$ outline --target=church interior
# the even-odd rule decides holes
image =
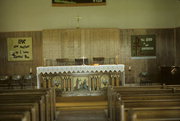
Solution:
[[[13,0],[1,0],[0,3],[0,98],[0,121],[180,121],[180,20],[180,0],[46,0]]]

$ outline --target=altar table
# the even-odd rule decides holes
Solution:
[[[37,87],[40,88],[41,86],[40,87],[41,81],[40,83],[41,79],[40,80],[41,76],[41,75],[46,74],[75,74],[80,73],[78,74],[89,73],[112,73],[117,72],[118,74],[121,73],[121,76],[118,75],[117,77],[120,77],[122,87],[123,86],[125,85],[125,65],[121,64],[117,64],[119,65],[89,65],[73,66],[53,66],[41,67],[37,67]],[[93,84],[92,82],[91,84]],[[97,77],[98,79],[98,76]],[[71,85],[71,82],[70,83]],[[97,83],[98,85],[98,82]]]

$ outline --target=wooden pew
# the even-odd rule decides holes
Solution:
[[[30,111],[31,116],[31,120],[34,121],[40,121],[40,114],[38,113],[40,113],[38,104],[36,103],[6,103],[8,104],[2,103],[4,104],[0,104],[0,111],[10,111],[8,110],[13,111],[15,111],[23,109],[28,109],[26,110]]]
[[[124,98],[123,96],[120,100],[134,100],[135,104],[136,102],[137,101],[141,101],[139,100],[145,101],[146,98],[146,101],[150,101],[150,100],[154,99],[154,102],[158,100],[161,101],[164,99],[171,98],[171,96],[175,99],[178,98],[179,100],[179,95],[173,96],[171,95],[179,92],[180,92],[178,89],[174,89],[173,86],[169,87],[165,89],[160,86],[153,86],[152,88],[150,87],[142,87],[138,88],[134,87],[127,88],[129,87],[123,87],[119,89],[120,88],[114,87],[116,88],[111,90],[113,91],[109,92],[108,93],[108,102],[110,103],[109,108],[109,114],[111,121],[113,121],[117,120],[117,117],[115,117],[115,113],[118,113],[117,109],[116,111],[117,99],[116,101],[117,96],[117,92],[120,93],[121,97],[123,94]],[[142,94],[146,95],[150,95],[147,97],[142,97],[141,98]],[[173,106],[179,105],[179,103],[174,103]],[[169,97],[167,96],[166,95],[167,93],[168,94],[170,93]],[[162,96],[160,97],[161,94],[165,95],[163,97]],[[137,100],[136,95],[139,95]],[[133,96],[131,95],[135,96],[130,98],[129,96]],[[119,105],[119,108],[123,106],[121,105]],[[167,105],[171,106],[173,105],[169,104]],[[121,114],[122,110],[121,113],[119,110],[119,114]],[[121,102],[118,103],[121,104]],[[147,106],[146,104],[145,108]],[[177,85],[176,88],[178,87]],[[157,95],[160,94],[159,96]],[[143,103],[145,102],[140,102]],[[141,105],[142,107],[142,104]],[[154,105],[155,107],[155,104]]]
[[[140,94],[144,93],[149,94],[160,92],[164,93],[167,92],[165,93],[177,92],[175,93],[180,92],[179,89],[180,91],[180,86],[174,85],[176,86],[172,85],[167,85],[169,86],[163,85],[157,85],[155,86],[142,86],[130,87],[126,87],[120,86],[122,87],[113,87],[109,86],[108,89],[107,94],[108,98],[108,102],[110,103],[107,104],[111,104],[110,100],[111,102],[112,98],[112,94],[117,93],[122,93],[120,94],[124,93],[122,94],[126,93],[126,95],[133,93],[138,94],[136,93]],[[110,109],[110,105],[108,105],[108,110]]]
[[[2,95],[4,95],[2,94],[7,95],[7,93],[18,94],[27,94],[25,95],[30,94],[30,95],[33,94],[42,94],[46,95],[45,97],[46,101],[49,101],[50,103],[50,105],[48,106],[51,110],[50,113],[51,117],[51,121],[55,120],[56,118],[56,108],[55,106],[56,102],[56,98],[55,89],[54,88],[51,88],[47,89],[40,89],[28,90],[30,89],[26,90],[21,91],[23,90],[6,90],[0,91],[1,96]]]
[[[1,104],[6,104],[17,103],[21,103],[19,104],[24,103],[29,103],[27,104],[32,103],[37,103],[38,105],[40,117],[39,116],[40,120],[41,121],[46,121],[47,119],[46,120],[46,116],[45,113],[46,115],[45,111],[46,113],[45,106],[45,101],[43,96],[39,97],[35,97],[31,99],[26,97],[27,96],[25,96],[21,98],[18,98],[21,96],[18,96],[14,98],[6,98],[5,96],[5,98],[1,96],[0,95],[1,100],[0,101]]]
[[[51,114],[51,120],[55,120],[56,118],[56,110],[55,105],[56,101],[55,96],[55,89],[53,88],[49,89],[45,89],[33,90],[23,90],[23,93],[22,90],[11,90],[13,91],[9,90],[5,90],[2,92],[0,92],[0,94],[5,94],[6,95],[8,93],[12,92],[14,94],[20,93],[21,94],[27,94],[28,93],[33,94],[37,94],[39,91],[40,95],[41,93],[46,94],[47,93],[49,94],[45,96],[46,101],[50,101],[50,105],[49,106],[51,110],[50,112]]]
[[[123,90],[121,89],[125,90],[132,89],[138,89],[136,88],[141,89],[145,88],[148,89],[170,89],[174,88],[179,89],[180,87],[180,85],[169,85],[161,84],[163,85],[158,85],[144,86],[108,86],[108,88],[113,88],[114,90],[118,89],[119,90]]]
[[[167,99],[165,100],[155,100],[157,101],[151,100],[153,101],[149,100],[127,100],[116,102],[115,117],[113,117],[113,120],[120,121],[126,121],[130,118],[128,117],[132,117],[130,112],[133,112],[130,110],[140,109],[138,108],[143,109],[144,109],[144,108],[148,110],[148,109],[151,110],[152,108],[156,108],[158,109],[163,108],[165,111],[165,109],[169,109],[169,107],[174,108],[178,106],[180,107],[180,99],[175,100],[173,99]]]
[[[180,120],[180,107],[151,107],[153,108],[147,107],[149,108],[145,107],[147,108],[135,108],[127,109],[127,108],[124,110],[128,110],[128,114],[126,115],[128,115],[126,120],[129,121],[175,121],[173,120],[178,121]]]
[[[50,106],[51,104],[50,103],[49,94],[46,94],[46,92],[36,92],[36,94],[32,94],[28,92],[20,92],[16,93],[10,92],[9,93],[5,93],[1,94],[0,95],[1,98],[7,100],[17,100],[17,98],[22,101],[25,100],[36,100],[36,99],[40,101],[39,103],[42,114],[43,115],[47,116],[45,118],[46,121],[50,121],[50,111],[51,113]]]
[[[31,121],[30,116],[30,112],[26,111],[25,112],[21,112],[15,111],[17,112],[0,112],[0,121]]]
[[[30,112],[30,120],[32,121],[36,121],[36,115],[35,108],[34,108],[31,106],[14,106],[8,107],[10,106],[1,106],[0,110],[0,114],[2,112],[8,112],[6,113],[10,112],[23,111],[23,112],[28,111]]]
[[[39,117],[39,121],[54,121],[55,117],[56,119],[55,110],[55,93],[54,89],[39,89],[37,90],[6,90],[0,91],[0,98],[1,98],[0,102],[3,106],[3,104],[8,105],[8,104],[12,105],[16,103],[16,104],[20,104],[19,105],[23,103],[24,104],[37,103],[39,107],[39,114],[37,114],[37,116],[40,115]],[[37,118],[35,119],[38,121]],[[34,117],[32,116],[31,116],[32,118]]]

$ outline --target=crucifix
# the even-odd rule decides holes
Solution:
[[[81,21],[82,17],[78,16],[76,17],[75,18],[77,22],[77,27],[75,28],[80,28],[80,19]]]

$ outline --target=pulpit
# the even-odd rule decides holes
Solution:
[[[101,65],[93,66],[89,65],[73,66],[55,66],[41,67],[37,67],[37,82],[38,88],[45,87],[51,87],[53,86],[60,90],[64,93],[73,95],[75,93],[79,95],[81,93],[91,94],[94,92],[100,92],[100,94],[102,90],[109,85],[116,86],[125,85],[125,74],[124,67],[126,67],[122,64],[118,64],[120,65]]]

